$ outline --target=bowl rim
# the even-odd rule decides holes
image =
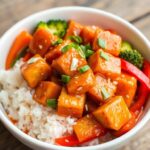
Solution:
[[[14,125],[13,124],[4,114],[0,108],[0,119],[7,128],[10,131],[20,137],[25,141],[36,145],[37,146],[44,148],[51,148],[57,150],[63,149],[70,150],[82,150],[101,149],[111,148],[114,146],[119,145],[119,144],[128,140],[133,136],[147,123],[150,118],[150,108],[148,111],[138,124],[138,127],[137,125],[131,130],[122,136],[107,142],[100,144],[91,146],[77,147],[69,147],[54,145],[49,143],[43,142],[30,136],[26,134]],[[78,11],[86,11],[96,13],[100,15],[102,15],[106,17],[111,18],[121,24],[123,24],[135,32],[143,41],[146,46],[150,48],[150,44],[148,39],[135,27],[127,21],[118,16],[100,9],[86,7],[76,6],[66,6],[62,7],[57,7],[44,10],[33,14],[26,17],[14,25],[3,34],[1,38],[1,41],[5,39],[9,34],[9,33],[22,24],[28,20],[37,16],[46,14],[51,11],[69,11],[73,10]],[[0,44],[1,46],[1,42]]]

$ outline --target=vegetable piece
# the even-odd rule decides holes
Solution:
[[[95,78],[93,73],[91,69],[89,69],[89,70],[81,74],[80,73],[72,77],[72,78],[67,85],[67,89],[69,94],[83,94],[89,90],[94,84]]]
[[[67,27],[68,27],[68,23],[64,20],[49,20],[47,24],[50,32],[51,33],[58,36],[62,38],[62,36],[63,38],[66,33]]]
[[[105,53],[101,51],[100,54],[101,57],[108,61],[109,60],[109,56]]]
[[[121,44],[121,37],[119,35],[111,33],[110,31],[103,31],[100,29],[99,28],[96,32],[95,37],[93,43],[93,48],[96,52],[99,48],[101,48],[107,52],[115,56],[118,56],[120,52]]]
[[[59,58],[55,59],[52,64],[52,67],[60,73],[63,74],[67,75],[72,77],[73,76],[78,72],[78,68],[82,66],[87,64],[86,60],[80,56],[80,55],[76,49],[72,48],[70,49],[66,52],[67,53],[62,54]],[[73,69],[71,69],[72,67],[73,60],[76,58],[78,60],[78,64],[76,65],[76,69],[71,70]]]
[[[33,58],[33,54],[31,52],[27,52],[23,58],[23,59],[24,62],[28,61],[32,56]]]
[[[61,79],[63,83],[68,83],[70,80],[70,76],[64,75],[63,76],[62,74]]]
[[[78,69],[80,73],[83,73],[89,70],[90,69],[89,65],[86,65]]]
[[[83,113],[85,101],[85,94],[79,95],[69,95],[65,89],[66,88],[63,88],[59,97],[58,102],[58,113],[59,115],[70,116],[78,118],[81,118]]]
[[[36,30],[40,28],[47,30],[49,30],[47,23],[43,21],[40,21],[37,26]]]
[[[79,36],[83,28],[83,26],[76,22],[72,20],[71,21],[70,19],[69,24],[65,37],[65,39],[68,39],[70,35],[71,37],[72,35],[75,36]]]
[[[121,69],[129,73],[134,76],[134,77],[142,83],[150,90],[150,79],[140,70],[135,66],[132,64],[123,59],[121,59]]]
[[[115,84],[109,79],[107,79],[99,74],[96,74],[95,77],[96,79],[93,87],[89,89],[88,94],[88,95],[92,101],[94,101],[98,103],[99,104],[101,102],[105,102],[106,100],[104,99],[108,96],[105,97],[105,93],[108,93],[109,97],[115,96],[114,95],[115,93],[117,88]],[[102,92],[102,91],[103,88],[106,90],[103,90],[103,91],[107,91],[106,92]],[[103,93],[104,93],[104,97],[103,98]]]
[[[123,42],[121,48],[121,50],[119,56],[124,59],[133,64],[137,67],[141,69],[143,65],[143,57],[140,52],[134,49],[132,49],[131,45],[127,42]]]
[[[94,51],[93,50],[89,50],[89,49],[85,52],[86,58],[87,58],[91,56],[93,53],[94,55]]]
[[[92,56],[91,55],[88,61],[90,66],[92,69],[94,73],[100,73],[106,76],[111,78],[115,78],[117,76],[121,73],[121,62],[119,58],[115,57],[112,55],[101,50],[96,51]],[[103,53],[103,55],[107,55],[108,59],[108,60],[105,59],[100,56],[101,53]]]
[[[53,43],[52,42],[52,46],[56,46],[62,43],[64,41],[61,39],[59,39]]]
[[[56,37],[47,30],[43,28],[38,28],[35,33],[34,32],[33,38],[30,43],[29,48],[30,46],[30,51],[34,54],[38,54],[42,56],[44,56],[47,52],[49,48],[52,44],[53,43],[57,40],[57,37]]]
[[[132,112],[136,112],[140,110],[141,110],[147,99],[149,94],[149,89],[144,85],[146,84],[141,83],[138,89],[138,93],[136,101],[131,107],[130,109]],[[148,61],[144,61],[143,71],[148,78],[150,79],[150,63]]]
[[[41,81],[41,82],[37,87],[35,90],[33,97],[34,100],[43,105],[46,106],[49,102],[49,104],[51,103],[50,100],[53,101],[53,99],[57,99],[61,91],[61,86],[60,86],[57,84],[53,82],[47,81]],[[48,103],[47,102],[48,99]]]
[[[84,27],[81,33],[81,37],[83,38],[83,42],[86,44],[91,43],[91,45],[94,39],[95,34],[97,27],[95,26],[84,26]]]
[[[39,83],[47,78],[51,73],[51,68],[41,56],[37,54],[38,55],[36,55],[30,59],[24,64],[21,67],[21,71],[23,78],[27,81],[28,85],[32,88],[35,88]]]
[[[98,123],[92,115],[86,115],[86,116],[78,120],[76,124],[73,127],[75,133],[79,141],[79,142],[83,142],[91,140],[97,137],[104,136],[106,133],[106,129],[99,123]]]
[[[106,87],[102,87],[101,90],[102,96],[104,100],[108,99],[110,96],[108,92],[105,88]]]
[[[68,135],[70,136],[66,136],[58,138],[55,139],[55,143],[62,146],[76,146],[80,144],[83,144],[81,143],[80,143],[76,136],[77,135]]]
[[[80,44],[81,44],[83,40],[82,39],[80,36],[73,36],[75,35],[69,37],[69,39],[70,39],[74,42]]]
[[[124,101],[122,96],[116,96],[111,98],[110,98],[108,102],[101,106],[95,111],[94,110],[93,114],[100,123],[107,128],[113,129],[115,130],[119,130],[124,124],[128,122],[131,117],[131,115],[125,102]]]
[[[123,96],[124,100],[128,106],[129,108],[133,102],[134,98],[137,88],[137,82],[136,78],[135,78],[132,76],[128,74],[124,73],[122,73],[122,74],[115,79],[115,80],[117,84],[117,88],[116,95],[120,95]]]
[[[62,48],[69,44],[71,41],[69,40],[65,40],[67,41],[63,41],[62,44],[60,44],[53,49],[51,49],[45,56],[46,60],[50,65],[52,62],[52,61],[60,56],[61,56],[62,52],[62,50],[61,52]]]
[[[12,64],[15,59],[18,55],[20,53],[21,53],[24,48],[28,46],[32,38],[32,36],[26,31],[22,31],[16,38],[12,45],[10,50],[7,56],[6,61],[5,67],[7,70],[11,68],[12,66]]]
[[[52,108],[56,109],[57,105],[57,100],[55,99],[47,99],[47,105],[48,107],[52,107]]]

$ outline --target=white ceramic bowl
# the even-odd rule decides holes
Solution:
[[[121,18],[101,10],[94,9],[90,8],[78,7],[61,7],[59,8],[55,8],[40,12],[26,18],[19,22],[11,28],[1,37],[0,46],[0,69],[5,67],[4,66],[5,60],[10,47],[16,36],[21,31],[25,29],[29,30],[27,31],[32,31],[39,21],[42,20],[46,21],[50,19],[72,19],[83,24],[94,25],[100,26],[104,28],[111,29],[116,31],[125,39],[131,42],[145,57],[146,58],[150,60],[150,46],[149,42],[143,34],[131,24]],[[78,147],[71,148],[53,145],[39,141],[27,135],[20,130],[11,123],[7,117],[4,110],[0,104],[0,118],[3,123],[10,132],[23,143],[32,148],[32,149],[41,150],[61,150],[59,149],[68,150],[113,150],[122,146],[123,145],[133,137],[137,132],[142,130],[143,127],[150,118],[150,100],[149,100],[146,105],[143,115],[137,125],[130,131],[124,135],[111,141],[106,143],[88,147]]]

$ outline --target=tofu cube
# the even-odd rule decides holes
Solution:
[[[95,77],[96,79],[93,87],[89,89],[91,90],[88,91],[88,94],[91,99],[92,100],[93,100],[99,104],[101,103],[99,102],[106,102],[106,98],[105,100],[102,94],[102,88],[105,88],[108,94],[109,94],[109,98],[113,96],[114,96],[114,95],[116,91],[117,87],[110,79],[106,79],[106,78],[99,74],[96,74]]]
[[[61,93],[58,99],[58,113],[59,115],[70,116],[78,118],[81,118],[83,113],[85,101],[85,94],[79,95],[69,95],[66,90],[67,89],[63,88],[62,89]]]
[[[38,54],[42,56],[44,56],[53,42],[56,41],[57,37],[52,34],[47,30],[42,28],[38,28],[40,29],[36,29],[38,30],[34,33],[33,38],[30,43],[29,47],[31,52],[34,54]]]
[[[131,114],[122,96],[116,96],[111,98],[110,98],[108,102],[105,104],[101,106],[95,111],[94,110],[93,114],[98,121],[104,126],[107,128],[109,128],[115,130],[119,130],[124,124],[128,122],[131,117]]]
[[[137,82],[136,78],[126,73],[122,73],[120,76],[115,79],[115,80],[118,84],[117,83],[117,88],[116,95],[120,95],[123,96],[123,97],[125,101],[129,108],[133,102],[137,87]]]
[[[91,69],[89,69],[89,70],[83,73],[80,73],[72,77],[72,78],[67,85],[67,89],[69,94],[83,94],[87,92],[94,84],[95,78],[93,73]]]
[[[121,41],[122,41],[120,36],[109,31],[104,31],[100,29],[99,28],[96,32],[95,37],[93,43],[93,49],[96,51],[101,48],[107,52],[115,56],[118,56],[120,52],[121,45]]]
[[[51,73],[51,68],[41,56],[37,54],[38,55],[36,55],[28,60],[26,63],[21,66],[21,72],[23,76],[23,77],[31,88],[35,88],[40,82],[46,79],[47,79],[48,75],[49,77]]]
[[[48,81],[41,81],[41,82],[35,90],[33,97],[34,100],[43,105],[46,105],[47,104],[47,100],[50,99],[57,99],[59,97],[61,90],[61,86],[57,85],[56,83]]]
[[[86,60],[83,58],[81,56],[78,51],[73,48],[70,49],[59,57],[60,58],[55,59],[52,63],[52,67],[60,73],[63,74],[71,76],[73,76],[78,72],[78,68],[87,64]]]
[[[105,130],[100,123],[96,121],[94,117],[91,115],[87,115],[77,121],[75,125],[73,127],[75,133],[79,141],[79,142],[83,142],[93,139],[97,137],[102,136],[105,134]]]
[[[101,73],[101,74],[111,78],[115,78],[117,76],[121,74],[121,62],[119,58],[115,57],[112,55],[108,53],[103,51],[101,49],[97,51],[91,56],[90,57],[88,61],[90,66],[92,69],[94,73]],[[108,57],[105,57],[106,56]]]

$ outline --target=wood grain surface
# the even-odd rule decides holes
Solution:
[[[123,18],[128,20],[144,33],[148,38],[150,41],[150,0],[0,0],[0,36],[8,29],[18,21],[23,18],[31,14],[42,10],[60,6],[80,6],[91,7],[104,10],[115,14],[122,17]],[[134,138],[129,144],[121,148],[120,150],[150,150],[150,121]],[[30,148],[29,148],[20,142],[7,131],[4,126],[0,122],[0,150],[30,150]]]

